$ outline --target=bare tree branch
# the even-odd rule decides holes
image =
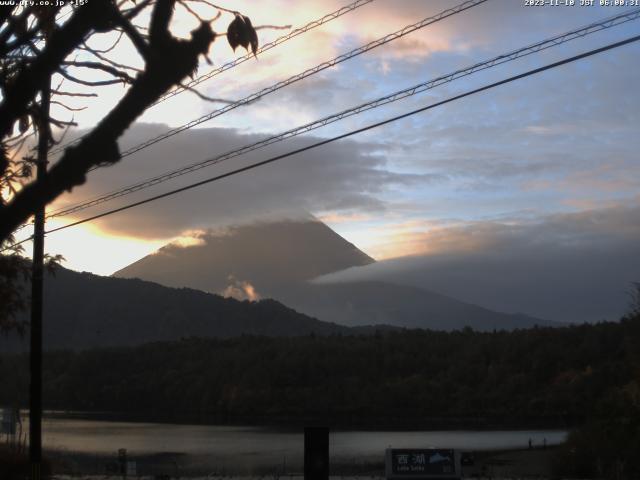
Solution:
[[[117,79],[98,81],[89,81],[78,78],[70,74],[63,69],[60,69],[55,72],[58,73],[67,79],[73,82],[81,85],[94,87],[99,86],[105,86],[112,85],[124,82],[126,81],[123,79]]]
[[[120,12],[116,12],[116,22],[122,29],[131,41],[137,50],[141,57],[147,60],[149,55],[149,46],[145,40],[138,31],[131,23],[128,19],[123,16]]]
[[[123,16],[127,19],[130,20],[136,17],[142,10],[148,6],[153,3],[154,0],[144,0],[131,9],[122,12]]]
[[[230,13],[234,15],[238,15],[241,13],[235,10],[231,10],[223,7],[221,7],[206,0],[193,0],[196,2],[205,4],[211,7],[224,12]]]
[[[3,55],[10,51],[19,47],[23,38],[29,39],[33,37],[38,30],[33,29],[29,32],[25,31],[21,32],[21,26],[26,26],[26,21],[31,13],[31,9],[26,7],[19,16],[14,18],[11,13],[4,15],[3,23],[6,23],[6,27],[0,34],[0,55]],[[13,35],[16,39],[13,44],[7,43]],[[5,12],[13,9],[6,8]]]
[[[103,54],[110,53],[119,43],[124,33],[123,31],[120,31],[117,38],[113,44],[109,47],[103,50],[96,49],[87,45],[86,42],[83,42],[83,46],[87,49],[94,53],[97,52]],[[84,47],[79,47],[82,48]]]
[[[280,26],[276,25],[264,25],[256,26],[253,28],[257,31],[258,30],[266,29],[275,30],[287,30],[292,28],[292,25],[288,24],[290,25],[284,25]]]
[[[52,93],[56,95],[64,96],[79,97],[97,97],[99,96],[95,93],[89,93],[71,92],[58,90],[56,89],[52,89]]]
[[[110,74],[115,77],[120,78],[124,81],[131,83],[133,82],[133,78],[127,73],[116,68],[99,62],[81,61],[66,61],[62,63],[67,66],[100,70]]]
[[[189,6],[186,2],[180,1],[177,3],[182,7],[190,14],[199,21],[203,23],[204,20],[201,16],[192,9]]]
[[[182,88],[194,94],[203,100],[216,103],[221,103],[230,104],[235,103],[234,101],[225,99],[210,97],[200,92],[193,87],[187,85],[180,81],[179,86]]]
[[[108,0],[92,0],[81,8],[76,9],[72,17],[59,29],[52,33],[42,53],[26,68],[19,72],[13,82],[6,87],[0,109],[0,138],[4,138],[11,130],[15,118],[25,114],[28,105],[34,98],[41,85],[43,79],[47,78],[57,69],[60,64],[84,39],[91,30],[97,18],[113,5]]]
[[[73,121],[66,121],[58,120],[52,117],[49,117],[49,122],[53,124],[59,128],[61,128],[73,126],[77,126],[77,123]]]
[[[102,55],[102,52],[93,49],[85,45],[82,49],[90,53],[94,56],[99,59],[103,62],[107,63],[117,68],[120,68],[138,72],[138,73],[143,71],[142,69],[134,67],[127,65],[121,64],[112,60],[104,55]]]
[[[94,166],[107,165],[117,162],[120,157],[117,140],[136,118],[140,115],[161,96],[187,76],[193,73],[197,67],[199,55],[205,55],[216,36],[209,24],[205,22],[192,32],[190,40],[182,40],[172,37],[168,30],[173,2],[169,0],[160,0],[156,3],[152,17],[152,30],[150,50],[155,53],[148,56],[145,71],[138,75],[124,96],[108,115],[86,136],[77,144],[66,149],[62,157],[49,171],[44,180],[30,183],[17,193],[7,205],[0,209],[0,239],[5,239],[22,223],[28,219],[34,209],[52,201],[65,191],[69,191],[85,182],[87,172]],[[78,39],[78,46],[82,39]]]
[[[67,105],[61,102],[52,100],[50,103],[53,104],[60,106],[67,110],[72,112],[76,112],[86,110],[87,107],[80,107],[74,108]]]
[[[156,43],[162,43],[170,37],[169,26],[175,4],[175,0],[158,0],[152,14],[149,31],[150,41]]]

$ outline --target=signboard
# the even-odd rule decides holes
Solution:
[[[0,433],[3,434],[15,435],[16,433],[17,416],[16,413],[17,413],[15,409],[0,409]]]
[[[129,476],[136,476],[137,474],[136,461],[127,461],[126,466],[126,475]]]
[[[391,479],[456,479],[460,478],[460,455],[452,449],[388,449],[386,452],[386,478]]]

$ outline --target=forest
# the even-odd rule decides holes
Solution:
[[[640,472],[640,370],[640,309],[615,322],[480,333],[468,328],[452,332],[420,330],[378,331],[371,335],[310,335],[291,337],[242,336],[226,339],[188,338],[171,342],[158,342],[135,347],[50,352],[45,354],[44,408],[100,414],[120,419],[189,422],[276,424],[291,426],[312,423],[340,427],[425,429],[434,428],[501,428],[554,427],[572,429],[567,443],[557,451],[557,472],[566,476],[623,478]],[[24,354],[0,354],[0,404],[27,407],[28,357]]]
[[[630,385],[638,385],[640,370],[640,320],[636,314],[618,322],[485,333],[466,328],[452,333],[416,330],[378,332],[373,335],[346,335],[283,337],[242,336],[229,339],[186,338],[180,341],[152,343],[137,347],[52,352],[45,355],[44,398],[45,409],[106,412],[217,422],[252,421],[262,423],[294,423],[315,420],[350,425],[401,425],[420,428],[442,423],[449,425],[538,425],[563,427],[582,424],[598,411],[598,404]],[[0,404],[26,407],[28,386],[28,357],[22,354],[0,356],[0,376],[3,380]]]

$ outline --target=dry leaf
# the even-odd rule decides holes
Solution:
[[[21,134],[26,132],[28,130],[29,126],[29,117],[28,115],[24,115],[19,119],[18,124],[19,130]]]
[[[234,19],[229,25],[227,29],[227,38],[230,45],[234,51],[238,46],[242,46],[248,51],[251,46],[251,51],[256,54],[258,46],[258,40],[257,33],[248,17],[237,14]]]

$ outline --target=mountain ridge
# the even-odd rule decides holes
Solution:
[[[210,292],[247,298],[273,298],[307,315],[326,321],[351,326],[382,324],[403,328],[420,328],[442,330],[452,330],[468,326],[480,330],[527,328],[535,325],[556,326],[561,324],[525,315],[499,312],[421,288],[380,281],[343,282],[332,284],[312,282],[316,278],[354,267],[374,264],[374,260],[316,218],[300,220],[284,220],[264,221],[232,227],[222,232],[197,235],[193,245],[168,245],[115,273],[116,277],[140,278],[174,287],[186,286]]]
[[[100,276],[85,272],[77,272],[58,267],[54,276],[46,275],[44,294],[44,335],[45,349],[85,349],[97,347],[130,346],[159,341],[171,341],[190,337],[229,338],[245,334],[275,336],[324,335],[353,333],[348,327],[317,320],[302,314],[270,298],[256,302],[241,301],[187,288],[172,288],[139,279],[124,279]],[[14,334],[7,337],[0,337],[0,351],[24,350],[28,338],[20,339]],[[22,312],[23,319],[27,319],[28,312]]]
[[[171,243],[116,272],[111,276],[123,278],[142,278],[173,287],[187,286],[212,293],[222,293],[228,285],[230,275],[240,281],[249,281],[260,290],[276,284],[279,288],[354,266],[361,266],[376,262],[374,260],[321,222],[314,220],[281,220],[233,226],[224,229],[208,231],[194,238],[195,245],[185,246]],[[211,268],[216,268],[222,272],[211,275]]]

